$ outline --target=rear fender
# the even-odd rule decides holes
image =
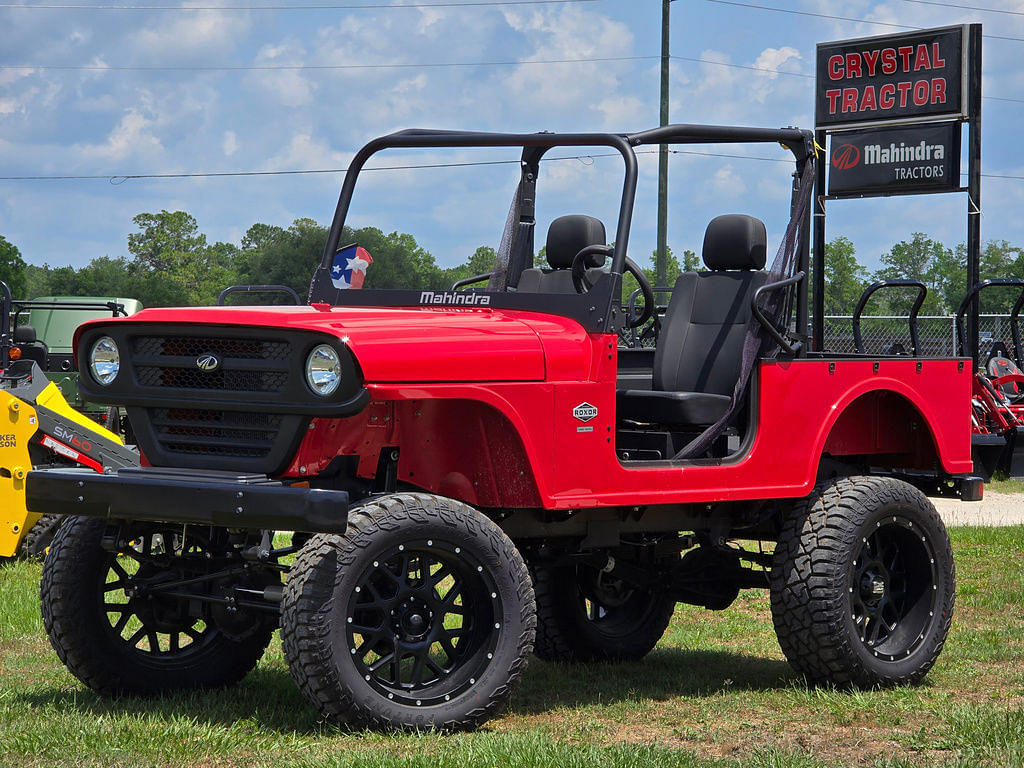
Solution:
[[[845,455],[902,456],[905,461],[901,468],[933,469],[936,465],[953,474],[962,471],[964,461],[970,461],[970,434],[968,429],[942,430],[952,424],[948,414],[936,414],[934,402],[898,378],[876,377],[850,388],[833,406],[835,416],[824,424],[819,434],[817,455]],[[969,423],[970,379],[965,376],[946,380],[962,385],[964,395],[956,400],[963,402],[965,424]]]

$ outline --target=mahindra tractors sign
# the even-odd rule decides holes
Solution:
[[[942,118],[961,118],[965,116],[964,101],[966,64],[965,27],[957,26],[901,34],[817,44],[816,123],[819,129],[875,123]]]
[[[828,195],[852,195],[884,194],[896,191],[907,193],[957,190],[960,185],[960,162],[961,134],[959,121],[835,133],[831,137],[829,155]]]

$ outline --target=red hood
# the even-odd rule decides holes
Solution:
[[[545,352],[535,326],[551,326],[551,318],[545,315],[489,309],[447,308],[390,308],[336,307],[322,309],[303,307],[223,307],[147,309],[127,318],[94,322],[145,323],[185,323],[282,328],[323,332],[344,339],[358,361],[367,382],[486,381],[539,381],[545,378]]]

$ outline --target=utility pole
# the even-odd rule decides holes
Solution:
[[[656,285],[661,286],[665,285],[667,280],[667,219],[668,197],[668,165],[669,153],[667,144],[661,144],[659,148],[659,167],[657,229]],[[662,32],[660,98],[660,126],[666,126],[669,122],[669,85],[670,63],[670,0],[662,0]]]

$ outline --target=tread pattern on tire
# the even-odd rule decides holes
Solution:
[[[845,631],[847,596],[843,575],[847,554],[855,551],[859,524],[872,505],[894,503],[917,509],[933,519],[944,530],[933,505],[916,487],[892,478],[869,476],[845,477],[816,488],[810,496],[796,504],[784,519],[770,574],[771,612],[779,643],[790,664],[812,682],[865,686],[886,686],[915,683],[928,672],[941,651],[952,620],[955,576],[951,578],[942,604],[935,607],[941,613],[936,632],[938,639],[927,660],[914,671],[903,675],[881,675],[865,666],[856,653],[851,634]],[[948,535],[940,541],[931,542],[938,550],[935,557],[954,566]]]
[[[24,536],[19,546],[19,555],[24,558],[39,558],[44,556],[47,548],[64,518],[64,515],[52,514],[44,514]]]
[[[59,528],[44,563],[40,591],[43,624],[51,644],[61,660],[71,673],[91,689],[105,695],[137,694],[148,695],[183,688],[212,688],[228,686],[238,682],[255,667],[269,643],[274,630],[268,627],[241,641],[235,641],[223,635],[215,639],[216,645],[171,674],[155,674],[143,666],[133,665],[119,649],[109,647],[113,638],[97,622],[106,623],[106,616],[90,613],[91,601],[82,597],[83,572],[96,565],[96,559],[105,555],[98,543],[106,527],[106,520],[71,516]]]
[[[474,509],[456,500],[425,493],[397,493],[368,501],[349,510],[348,530],[343,534],[316,534],[303,547],[289,573],[282,604],[282,638],[284,654],[293,678],[308,701],[324,716],[339,724],[383,728],[456,730],[473,727],[488,719],[506,700],[521,676],[533,647],[536,627],[534,591],[528,570],[516,548],[499,527]],[[478,691],[479,705],[464,714],[438,721],[426,712],[397,721],[384,717],[360,704],[343,686],[331,661],[330,634],[337,629],[326,620],[324,605],[332,600],[334,583],[328,583],[322,563],[334,560],[335,580],[353,564],[358,554],[372,545],[376,534],[435,521],[485,537],[499,567],[508,568],[517,585],[522,631],[517,640],[517,655],[503,680],[489,691]]]

